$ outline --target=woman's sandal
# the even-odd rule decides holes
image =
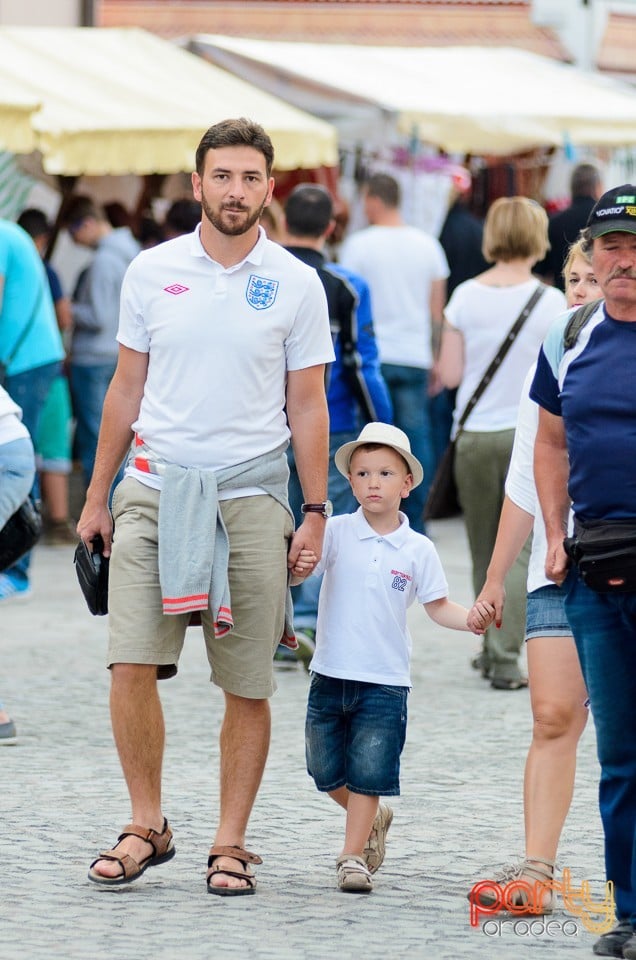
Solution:
[[[343,854],[336,861],[338,885],[339,889],[344,892],[365,893],[371,892],[373,888],[373,881],[369,870],[363,858],[353,854]]]
[[[91,863],[88,874],[88,878],[95,883],[111,886],[124,884],[132,882],[144,873],[147,868],[161,864],[173,858],[176,852],[174,845],[172,832],[169,827],[168,822],[165,818],[162,833],[134,824],[127,825],[119,836],[114,848],[103,852]],[[154,851],[138,863],[130,854],[119,854],[116,849],[120,842],[129,836],[134,836],[148,843]],[[114,861],[121,866],[122,873],[114,877],[109,877],[97,872],[94,868],[102,860]]]
[[[551,885],[554,876],[555,862],[537,857],[523,859],[514,864],[510,864],[494,875],[493,881],[503,888],[508,884],[519,881],[526,883],[532,891],[531,898],[525,890],[520,889],[513,894],[512,902],[515,907],[515,915],[519,915],[519,908],[528,907],[528,914],[539,915],[551,914],[554,910],[556,905],[556,894]],[[488,907],[495,905],[497,898],[495,893],[485,890],[480,892],[476,899],[481,906]],[[541,896],[540,908],[537,910],[536,896]]]
[[[253,872],[248,869],[248,863],[261,864],[262,860],[259,856],[249,852],[238,846],[214,846],[209,850],[208,867],[206,879],[208,893],[221,896],[240,896],[254,894],[256,886],[256,878]],[[234,887],[214,885],[211,881],[214,875],[223,875],[247,881],[247,886]],[[228,857],[239,861],[244,867],[243,872],[235,871],[228,868],[216,867],[214,862],[220,857]]]

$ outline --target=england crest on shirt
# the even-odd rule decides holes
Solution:
[[[261,310],[271,307],[276,298],[279,282],[268,278],[260,277],[256,275],[250,275],[246,291],[246,297],[248,302],[254,309]]]

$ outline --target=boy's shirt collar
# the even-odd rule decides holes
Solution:
[[[357,535],[360,540],[375,538],[385,540],[392,546],[396,548],[402,546],[408,536],[410,527],[408,518],[403,512],[399,511],[400,526],[395,530],[389,534],[380,534],[372,528],[366,519],[361,506],[354,515],[354,528]]]

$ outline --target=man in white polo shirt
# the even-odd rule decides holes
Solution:
[[[208,129],[197,150],[192,192],[202,206],[202,222],[196,231],[145,251],[129,267],[122,290],[118,367],[105,402],[95,469],[77,531],[85,542],[100,534],[110,555],[112,524],[107,504],[109,485],[133,439],[126,472],[112,499],[115,524],[109,583],[111,702],[113,730],[132,805],[132,820],[114,846],[92,862],[88,878],[102,885],[122,885],[175,855],[173,837],[161,807],[161,767],[165,733],[156,679],[174,675],[187,624],[193,612],[201,616],[212,680],[225,691],[225,716],[221,732],[220,821],[208,863],[207,891],[232,896],[254,893],[256,882],[251,866],[261,859],[244,849],[247,824],[266,761],[270,731],[269,697],[274,691],[272,656],[282,636],[291,634],[286,600],[288,567],[297,572],[301,549],[319,556],[327,513],[328,418],[324,390],[324,365],[334,359],[325,296],[317,274],[268,239],[259,225],[260,213],[271,202],[273,150],[269,137],[259,125],[243,119],[224,121]],[[291,436],[305,500],[305,520],[295,534],[287,497],[286,447]]]
[[[393,422],[407,434],[413,453],[423,465],[425,479],[410,495],[403,508],[413,529],[420,533],[424,531],[423,511],[435,466],[435,459],[429,396],[429,376],[434,364],[433,339],[439,337],[446,298],[446,279],[449,272],[445,254],[438,240],[419,229],[405,223],[400,210],[401,198],[399,183],[389,174],[379,173],[371,176],[364,187],[365,212],[370,226],[348,237],[339,255],[342,266],[362,276],[370,286],[373,316],[382,374],[388,387],[393,407]]]

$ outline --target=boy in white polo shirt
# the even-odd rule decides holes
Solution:
[[[406,621],[406,610],[416,599],[424,605],[429,617],[442,626],[466,632],[467,609],[448,599],[448,585],[436,550],[429,538],[412,530],[399,504],[423,478],[422,466],[411,453],[407,436],[395,426],[376,422],[367,424],[356,441],[343,444],[334,455],[337,469],[348,478],[360,507],[356,513],[334,517],[327,522],[322,558],[314,573],[324,573],[319,604],[315,654],[310,665],[312,676],[306,722],[307,767],[319,790],[327,793],[347,811],[344,846],[336,862],[339,889],[349,892],[369,892],[372,888],[372,876],[384,859],[385,836],[393,816],[391,809],[378,801],[381,795],[399,795],[399,761],[405,738],[410,672],[411,640]],[[490,605],[484,604],[482,613],[487,617]]]

